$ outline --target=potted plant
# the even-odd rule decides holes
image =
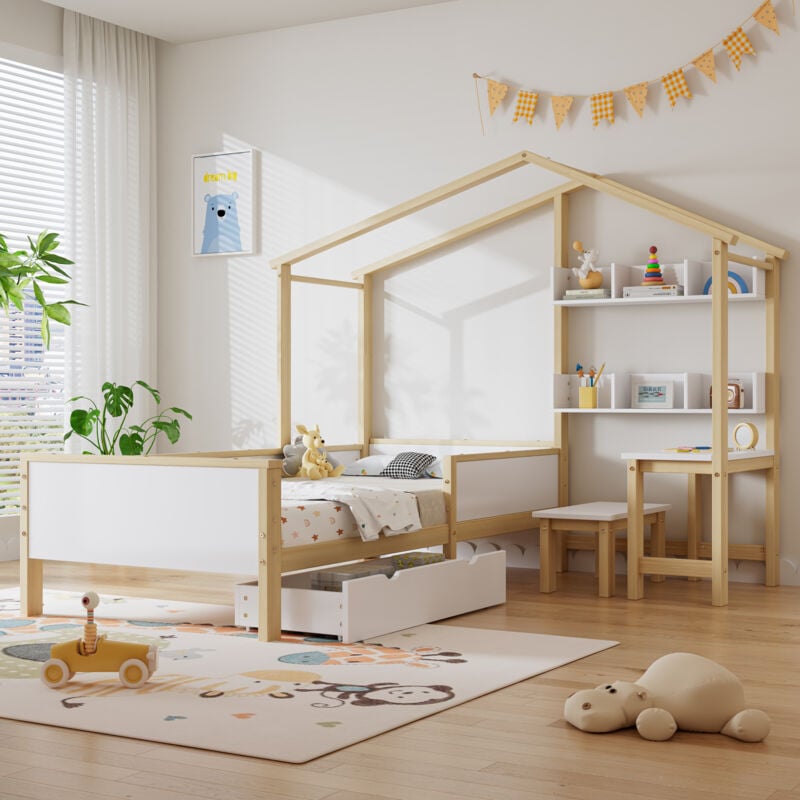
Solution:
[[[57,302],[47,302],[41,284],[67,284],[71,276],[62,268],[75,263],[55,253],[59,245],[57,233],[42,231],[35,241],[28,236],[30,250],[10,251],[4,236],[0,233],[0,304],[8,316],[11,303],[22,312],[26,300],[38,303],[42,307],[41,334],[45,347],[50,348],[50,319],[65,325],[71,325],[71,316],[67,306],[71,304],[85,305],[74,300],[61,300]]]
[[[171,407],[152,416],[139,424],[125,424],[134,403],[134,388],[139,385],[150,394],[158,407],[161,401],[160,392],[140,379],[129,386],[108,382],[102,384],[103,404],[100,408],[91,398],[79,396],[72,398],[67,402],[87,401],[90,407],[73,409],[69,418],[70,429],[64,436],[65,442],[75,433],[95,447],[94,451],[83,451],[84,454],[114,455],[118,452],[123,455],[146,455],[150,453],[159,435],[163,433],[172,445],[180,439],[180,415],[190,420],[193,416],[182,408]]]

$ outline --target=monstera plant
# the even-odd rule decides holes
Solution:
[[[11,304],[22,312],[25,302],[32,300],[42,307],[41,334],[45,347],[50,348],[50,320],[66,325],[71,325],[71,316],[67,306],[72,304],[85,305],[74,300],[60,300],[56,302],[48,302],[44,294],[43,285],[68,284],[71,276],[62,268],[75,263],[55,253],[59,245],[57,233],[42,231],[35,240],[28,236],[29,250],[10,251],[5,237],[0,233],[0,304],[8,316]]]
[[[84,454],[114,455],[118,452],[123,455],[146,455],[150,453],[159,435],[164,434],[172,445],[180,439],[180,415],[191,421],[191,413],[177,407],[171,407],[162,411],[138,424],[126,424],[130,412],[134,404],[134,388],[139,385],[150,394],[158,407],[161,401],[160,392],[142,380],[137,380],[130,386],[107,382],[102,385],[103,405],[99,406],[90,398],[81,395],[70,399],[70,403],[86,401],[90,408],[77,408],[71,412],[69,421],[70,429],[64,436],[65,441],[75,434],[89,442],[95,450],[84,450]]]

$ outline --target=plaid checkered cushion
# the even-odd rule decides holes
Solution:
[[[380,472],[380,476],[401,479],[411,479],[420,478],[425,475],[425,469],[436,460],[435,456],[429,454],[414,452],[401,452]]]

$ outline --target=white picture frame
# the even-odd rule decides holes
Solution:
[[[251,148],[243,150],[196,155],[192,157],[192,256],[246,255],[254,253],[255,189],[254,152]]]
[[[674,386],[672,381],[666,380],[640,380],[631,382],[631,408],[638,409],[672,409],[674,401]]]

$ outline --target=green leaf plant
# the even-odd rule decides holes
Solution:
[[[134,388],[138,385],[148,392],[159,406],[161,399],[159,391],[140,379],[129,386],[106,382],[102,385],[103,403],[102,409],[90,398],[83,396],[72,397],[68,402],[87,401],[90,407],[74,409],[70,415],[70,430],[63,436],[66,442],[74,433],[91,444],[96,449],[83,451],[84,454],[114,455],[118,453],[124,455],[146,455],[150,453],[159,435],[163,433],[172,445],[180,439],[180,426],[179,415],[191,420],[191,413],[177,407],[171,407],[147,419],[140,424],[125,424],[134,403]]]
[[[42,231],[35,241],[28,236],[30,250],[10,251],[4,236],[0,233],[0,305],[8,316],[11,304],[23,311],[25,301],[32,299],[42,307],[41,336],[46,349],[50,347],[50,320],[66,325],[71,325],[71,316],[67,305],[86,305],[74,300],[65,300],[49,303],[45,297],[42,285],[67,284],[71,280],[70,275],[62,268],[75,262],[53,252],[59,247],[58,233]]]

